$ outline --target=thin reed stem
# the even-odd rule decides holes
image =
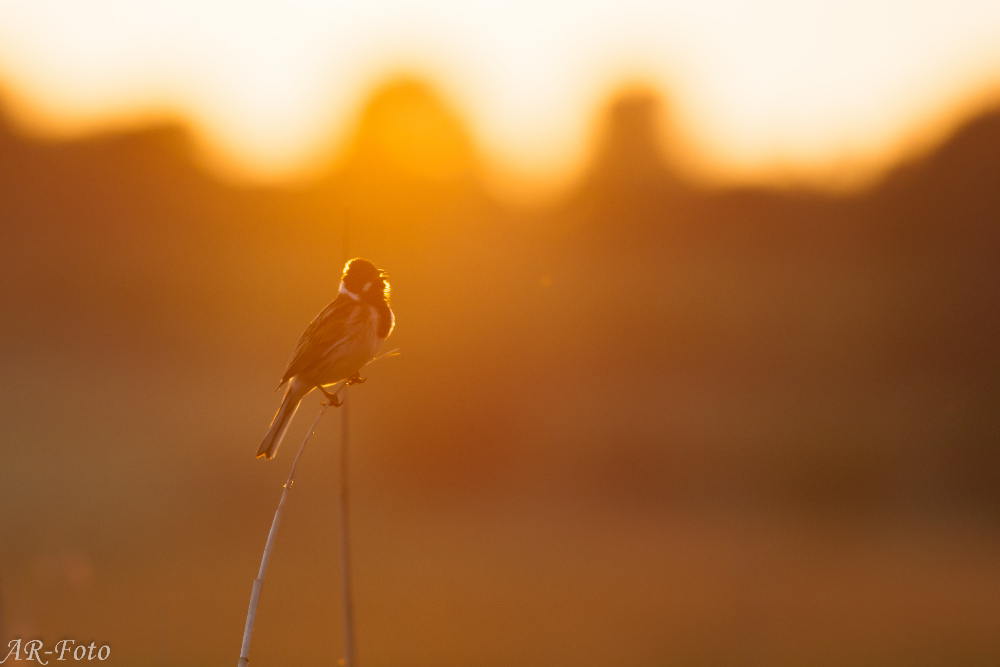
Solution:
[[[350,567],[348,533],[348,465],[349,423],[347,406],[342,404],[342,432],[340,506],[340,540],[342,559],[342,582],[345,635],[345,657],[342,664],[346,667],[353,667],[354,639],[353,606],[350,584]],[[238,667],[247,667],[249,663],[249,652],[258,604],[272,549],[289,490],[292,486],[296,469],[305,447],[330,403],[324,403],[305,437],[294,459],[289,475],[282,492],[267,539],[258,576],[254,581],[246,622]],[[397,348],[379,355],[367,363],[363,368],[381,359],[400,355]],[[335,395],[345,385],[341,384],[334,393]]]
[[[284,486],[266,542],[258,576],[254,581],[244,633],[238,667],[247,667],[249,663],[249,653],[257,609],[261,592],[277,531],[289,491],[293,484],[295,471],[300,458],[309,439],[328,406],[324,404],[302,442],[294,460],[287,480]]]
[[[353,599],[351,585],[349,537],[349,414],[346,403],[341,409],[341,427],[342,425],[340,460],[340,539],[343,619],[344,627],[344,650],[343,667],[354,667],[354,638]]]

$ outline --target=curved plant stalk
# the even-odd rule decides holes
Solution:
[[[354,634],[353,629],[353,603],[351,598],[348,541],[348,487],[347,483],[348,427],[348,415],[345,404],[342,419],[341,483],[340,496],[340,537],[342,556],[342,583],[345,632],[345,657],[342,664],[348,667],[353,665]],[[298,450],[282,492],[267,539],[258,575],[254,582],[245,626],[238,667],[247,667],[249,663],[249,652],[258,604],[276,534],[288,493],[294,481],[294,475],[300,458],[308,441],[329,405],[324,403]],[[400,355],[397,348],[379,355],[367,363],[364,367],[381,359]],[[337,392],[345,385],[341,384]]]
[[[328,406],[324,404],[302,442],[294,460],[289,475],[282,492],[266,542],[258,575],[254,581],[244,633],[238,667],[247,667],[249,663],[249,653],[257,609],[262,588],[275,538],[289,491],[293,484],[295,471],[300,458],[309,439]]]

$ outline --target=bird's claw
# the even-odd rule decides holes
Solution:
[[[341,388],[355,384],[360,384],[365,382],[368,378],[361,378],[359,373],[347,379],[344,385],[338,388],[336,392],[330,392],[326,390],[321,386],[317,387],[327,399],[326,405],[335,407],[339,407],[343,404],[343,400],[339,398],[339,392]]]
[[[343,402],[338,396],[339,391],[331,393],[327,391],[321,386],[317,388],[322,392],[327,399],[326,405],[336,407],[340,407]]]

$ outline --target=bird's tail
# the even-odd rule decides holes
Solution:
[[[301,383],[293,379],[286,390],[283,401],[274,418],[269,429],[256,454],[257,458],[263,457],[268,460],[274,457],[286,431],[302,399],[311,388],[305,389]]]

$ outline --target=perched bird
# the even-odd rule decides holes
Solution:
[[[354,258],[345,265],[337,297],[319,313],[302,334],[278,387],[287,384],[284,398],[257,452],[257,457],[273,458],[301,400],[315,388],[319,388],[333,406],[341,405],[336,395],[326,391],[323,387],[346,379],[348,384],[365,382],[359,375],[360,369],[374,358],[380,347],[394,327],[394,316],[389,304],[390,287],[385,273],[366,259]]]

